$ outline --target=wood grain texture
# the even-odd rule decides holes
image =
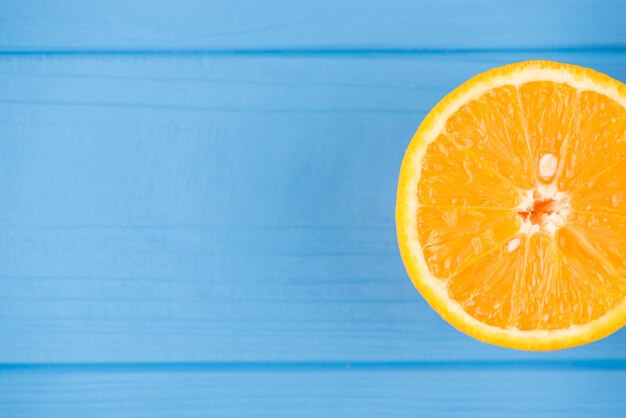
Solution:
[[[69,56],[3,57],[0,61],[0,249],[0,363],[117,362],[362,361],[521,360],[624,360],[626,334],[622,331],[598,343],[571,350],[543,354],[514,352],[479,343],[449,327],[424,303],[407,278],[397,251],[393,216],[397,174],[404,149],[425,113],[446,93],[472,75],[497,65],[530,58],[547,58],[586,65],[626,81],[626,53],[591,52],[548,54],[500,53],[360,57],[123,56]]]
[[[529,416],[540,418],[622,417],[626,406],[623,394],[624,371],[576,370],[571,371],[503,370],[365,370],[229,371],[106,371],[0,372],[0,415],[13,418],[85,416],[94,417],[210,417],[217,416],[240,417],[419,417],[442,418],[446,417],[525,418]]]
[[[50,1],[42,0],[4,0],[0,6],[0,50],[19,52],[38,50],[133,50],[192,49],[224,50],[357,49],[448,49],[551,48],[625,47],[626,33],[623,17],[626,13],[626,4],[619,0],[599,0],[514,1],[484,0],[468,2],[460,0],[427,1],[362,1],[356,0],[295,2],[286,0],[257,1],[253,0],[168,0],[156,2],[148,0],[105,0],[94,2],[79,0]]]

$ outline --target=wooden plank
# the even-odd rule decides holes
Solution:
[[[50,50],[76,50],[231,49],[285,50],[294,49],[446,49],[551,48],[624,47],[626,29],[621,19],[626,13],[626,4],[619,0],[586,1],[582,0],[524,1],[483,0],[468,2],[460,0],[426,1],[363,2],[356,0],[297,2],[281,0],[258,1],[250,0],[166,0],[157,2],[146,0],[105,0],[94,2],[71,0],[52,2],[40,0],[5,0],[0,7],[0,51]]]
[[[625,371],[579,370],[391,370],[323,371],[184,371],[180,372],[104,370],[87,373],[77,372],[0,372],[0,415],[15,418],[85,416],[94,417],[198,417],[217,416],[240,417],[344,417],[348,416],[371,417],[479,417],[488,418],[515,417],[578,418],[587,417],[622,418],[626,405],[623,390],[626,377]]]
[[[399,57],[231,57],[223,56],[147,57],[4,57],[0,62],[0,262],[0,363],[154,361],[367,361],[372,360],[621,359],[626,351],[626,332],[620,332],[599,343],[567,351],[537,355],[495,348],[475,341],[446,325],[423,301],[407,279],[395,245],[394,208],[397,173],[405,147],[423,116],[444,94],[469,76],[496,65],[531,57],[521,53]],[[590,66],[626,80],[626,53],[561,54],[541,56]]]

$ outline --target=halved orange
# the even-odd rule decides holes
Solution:
[[[396,210],[397,232],[402,257],[411,280],[432,307],[453,326],[484,342],[524,350],[550,350],[575,346],[603,338],[626,324],[626,85],[588,68],[546,61],[529,61],[492,69],[469,80],[444,98],[425,118],[406,151],[400,172]]]

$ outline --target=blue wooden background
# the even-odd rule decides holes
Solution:
[[[427,306],[406,277],[396,246],[394,218],[396,179],[404,150],[425,113],[450,90],[477,72],[505,63],[528,59],[550,59],[589,66],[626,82],[626,3],[622,1],[331,1],[175,0],[36,1],[2,0],[0,8],[0,417],[622,417],[626,416],[626,332],[621,331],[598,343],[559,352],[525,353],[489,346],[455,331]]]

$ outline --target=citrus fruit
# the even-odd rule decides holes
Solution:
[[[547,61],[527,61],[493,69],[468,80],[437,104],[421,124],[406,151],[399,178],[396,212],[397,232],[401,254],[410,278],[431,306],[449,323],[475,338],[496,345],[525,350],[551,350],[579,345],[605,337],[626,323],[626,86],[610,77],[587,68]]]

